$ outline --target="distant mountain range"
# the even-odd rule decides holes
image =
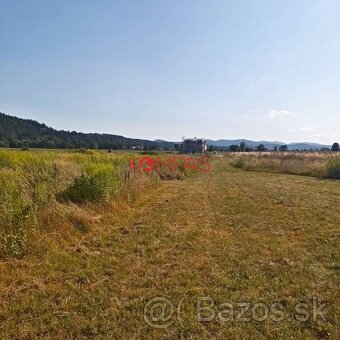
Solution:
[[[269,150],[274,149],[275,146],[287,145],[290,150],[316,150],[324,148],[330,148],[330,145],[326,145],[315,143],[304,142],[300,143],[291,143],[287,144],[282,142],[276,141],[255,141],[243,139],[229,140],[220,139],[215,141],[213,140],[207,140],[207,144],[219,147],[228,147],[231,145],[238,145],[243,142],[248,146],[254,148],[261,144],[265,145]]]
[[[72,131],[57,130],[40,123],[33,120],[14,117],[0,112],[0,147],[9,147],[18,148],[22,147],[41,148],[87,148],[110,149],[132,149],[141,147],[148,150],[159,149],[174,149],[175,145],[182,142],[170,142],[165,140],[159,139],[153,141],[142,139],[134,139],[112,134],[84,133]],[[269,150],[274,149],[274,147],[284,145],[284,143],[276,141],[253,141],[244,139],[228,140],[221,139],[216,141],[207,139],[207,144],[224,149],[226,149],[231,145],[238,145],[243,142],[248,146],[254,148],[263,143]],[[307,143],[287,143],[289,150],[316,150],[324,148],[330,148],[330,145],[325,145],[305,142]]]
[[[226,149],[232,145],[240,145],[240,143],[245,143],[248,147],[255,148],[262,143],[267,149],[272,150],[276,147],[280,147],[282,145],[287,145],[289,150],[319,150],[323,148],[331,148],[331,145],[326,145],[315,143],[306,142],[300,143],[291,143],[287,144],[279,141],[254,141],[245,139],[225,140],[226,139],[213,140],[207,139],[207,145],[209,146],[211,145],[220,148]],[[162,143],[167,143],[178,144],[182,142],[168,142],[162,139],[158,139],[153,142]]]

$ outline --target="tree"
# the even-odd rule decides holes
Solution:
[[[219,149],[217,147],[213,145],[209,145],[208,147],[208,151],[211,152],[216,151]]]
[[[237,145],[231,145],[230,144],[229,149],[231,152],[236,152],[240,151],[239,146]]]
[[[245,142],[241,142],[240,145],[240,149],[243,153],[246,149],[246,147],[247,147]]]
[[[339,143],[334,143],[332,146],[331,151],[335,152],[339,152],[340,151],[340,147]]]
[[[256,148],[256,150],[262,152],[267,151],[267,149],[264,144],[259,144]]]
[[[288,151],[288,146],[286,145],[282,145],[279,147],[279,151],[283,152]]]

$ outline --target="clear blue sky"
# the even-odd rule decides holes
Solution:
[[[340,1],[288,0],[229,1],[201,0],[106,1],[100,0],[0,0],[0,112],[35,119],[55,128],[88,132],[104,132],[151,139],[160,138],[179,141],[182,136],[232,139],[239,138],[330,143],[340,139]]]

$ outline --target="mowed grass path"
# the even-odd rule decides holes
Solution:
[[[122,203],[112,207],[104,216],[98,216],[99,223],[77,240],[53,247],[35,256],[0,264],[0,338],[115,338],[119,339],[180,338],[200,339],[213,338],[339,338],[339,271],[340,183],[299,176],[248,172],[230,167],[228,158],[215,158],[211,172],[188,178],[183,181],[165,182],[130,206]],[[313,297],[325,303],[326,320],[289,320],[275,321],[254,319],[251,309],[245,317],[250,317],[250,321],[220,320],[216,318],[210,322],[198,322],[197,317],[197,298],[203,296],[212,298],[221,312],[223,302],[235,305],[235,315],[239,312],[237,303],[281,303],[287,316],[293,316],[296,303],[304,302],[312,306]],[[167,297],[176,306],[180,303],[181,309],[175,311],[168,328],[151,328],[144,320],[144,308],[149,300],[159,296]]]

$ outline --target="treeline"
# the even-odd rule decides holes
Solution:
[[[87,149],[129,150],[133,149],[142,150],[163,150],[167,151],[180,149],[180,144],[176,144],[164,141],[153,141],[138,139],[127,138],[119,135],[92,133],[83,133],[72,131],[57,130],[30,119],[23,119],[8,115],[0,112],[0,147],[20,148],[73,149],[78,149],[82,148]],[[236,152],[267,151],[296,151],[285,145],[275,146],[270,150],[265,144],[260,144],[255,147],[249,146],[244,141],[239,144],[227,147],[223,147],[208,145],[208,151],[227,151]],[[334,143],[332,148],[323,148],[319,150],[312,151],[340,151],[339,143]],[[311,151],[309,150],[303,150],[299,149],[298,151]]]
[[[338,152],[340,151],[340,147],[339,143],[334,143],[331,148],[320,148],[319,150],[313,149],[290,149],[288,145],[281,145],[279,146],[277,145],[270,149],[263,144],[260,144],[255,147],[250,146],[245,143],[246,142],[242,142],[239,144],[235,144],[228,147],[216,147],[218,146],[209,145],[208,150],[209,151],[219,151],[242,152],[254,152],[259,151],[257,152],[276,151],[284,152],[291,151],[309,151]]]
[[[81,148],[98,149],[110,149],[114,150],[135,149],[133,148],[150,150],[163,149],[171,149],[173,144],[165,142],[156,142],[145,140],[128,138],[121,136],[108,134],[88,133],[90,134],[71,131],[56,130],[45,125],[29,119],[23,119],[0,113],[0,147],[21,148],[46,148],[51,149],[55,148],[68,149],[77,149]]]

